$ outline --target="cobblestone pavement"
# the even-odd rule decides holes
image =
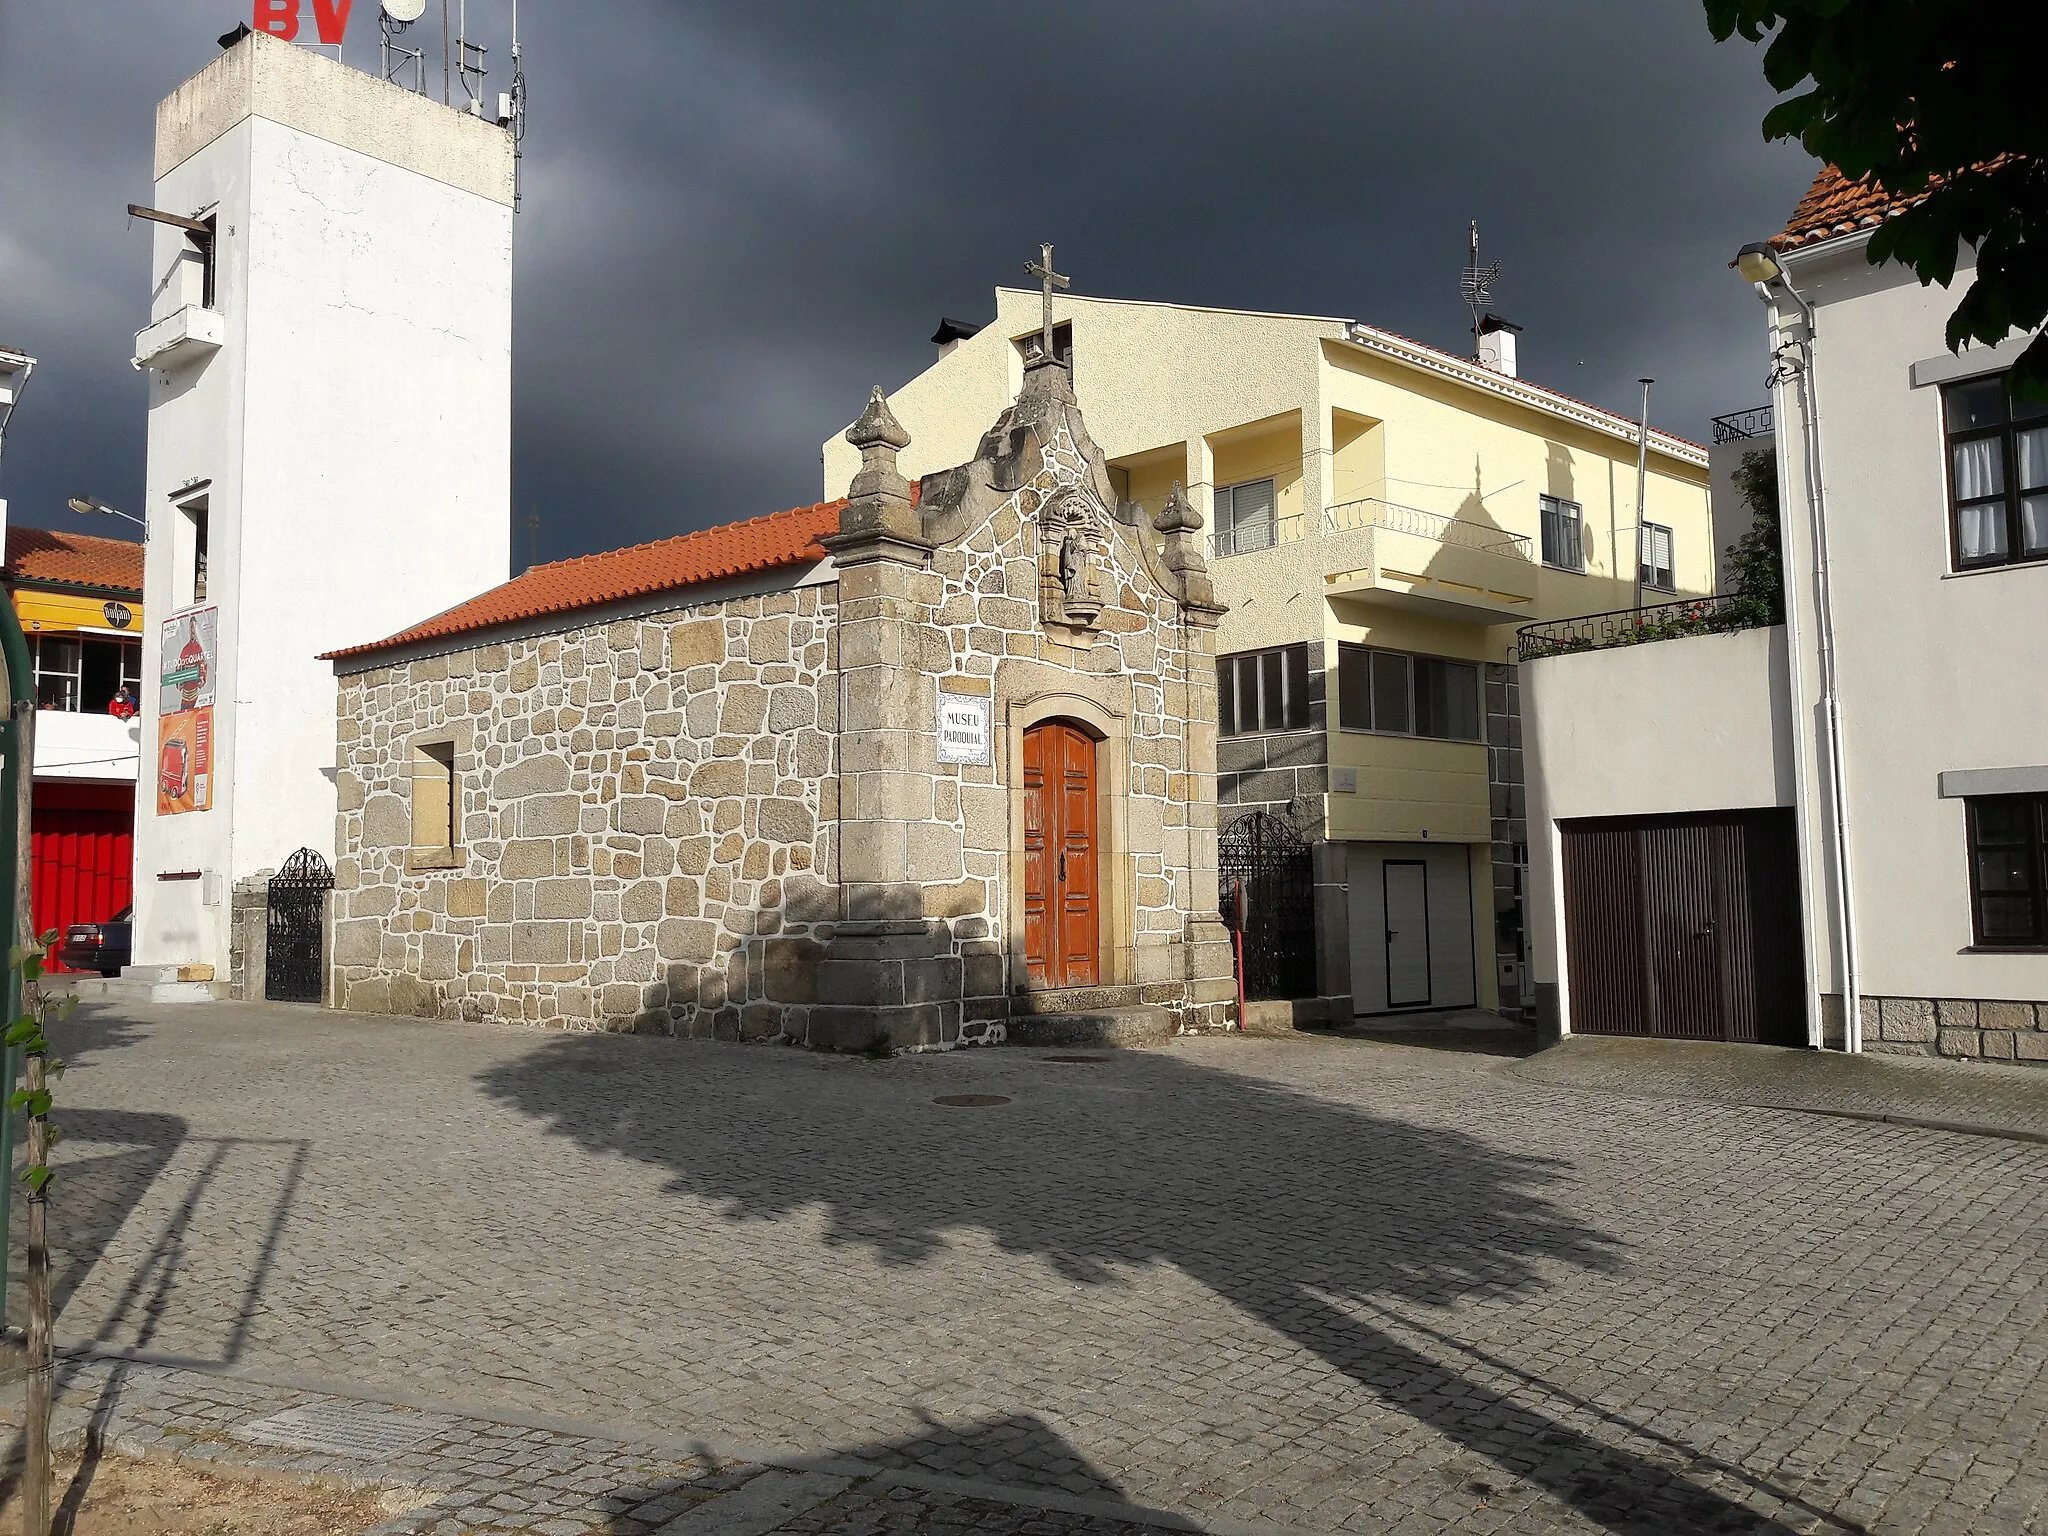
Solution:
[[[1869,1054],[1851,1057],[1835,1052],[1616,1038],[1575,1037],[1518,1065],[1512,1072],[1523,1079],[1603,1093],[1807,1109],[1823,1112],[1960,1124],[2048,1139],[2048,1068]]]
[[[1189,1524],[1117,1503],[1055,1495],[988,1488],[960,1479],[882,1471],[853,1457],[811,1458],[789,1466],[769,1466],[682,1441],[624,1438],[574,1426],[511,1422],[373,1403],[262,1382],[120,1360],[72,1357],[61,1362],[54,1430],[58,1447],[85,1447],[87,1486],[96,1460],[107,1455],[175,1458],[381,1490],[394,1516],[367,1536],[622,1536],[847,1536],[893,1530],[1031,1532],[1035,1536],[1140,1536]],[[18,1400],[3,1415],[12,1423]]]
[[[1203,1526],[1331,1531],[2024,1531],[2040,1529],[2048,1486],[2048,1146],[1720,1103],[1587,1092],[1527,1074],[1528,1063],[1347,1040],[1199,1039],[1077,1063],[1014,1048],[870,1062],[757,1046],[579,1037],[227,1004],[73,1020],[60,1166],[62,1335],[424,1409],[598,1424],[619,1444],[651,1436],[779,1466],[831,1458],[891,1475],[971,1479],[1000,1496],[1174,1512]],[[933,1102],[963,1093],[1009,1101],[972,1109]],[[881,1529],[880,1504],[845,1529]]]

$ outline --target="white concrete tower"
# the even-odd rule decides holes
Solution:
[[[322,652],[385,635],[508,578],[513,146],[508,131],[259,32],[242,39],[157,107],[154,211],[187,223],[159,222],[154,231],[152,324],[138,336],[136,363],[149,377],[143,734],[135,845],[135,963],[205,967],[228,977],[230,885],[307,847],[333,858],[336,686]]]

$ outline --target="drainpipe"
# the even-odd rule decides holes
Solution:
[[[1815,636],[1822,697],[1824,743],[1828,766],[1827,794],[1832,877],[1838,912],[1837,956],[1843,991],[1845,1052],[1862,1052],[1860,973],[1851,872],[1849,822],[1832,603],[1831,574],[1815,359],[1818,342],[1815,308],[1797,291],[1781,261],[1772,256],[1769,275],[1754,284],[1761,298],[1769,303],[1774,292],[1782,292],[1799,313],[1805,331],[1803,363],[1780,363],[1773,378],[1780,395],[1792,377],[1799,384],[1802,463],[1815,561]],[[1792,644],[1797,591],[1787,564],[1788,657],[1796,702],[1799,659]],[[1803,769],[1799,789],[1804,794]]]

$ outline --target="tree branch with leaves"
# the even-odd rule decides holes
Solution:
[[[1873,230],[1867,252],[1871,264],[1899,261],[1927,284],[1951,285],[1964,250],[1975,251],[1975,276],[1950,316],[1946,339],[1951,351],[2039,329],[2048,318],[2048,93],[2041,88],[2042,60],[2048,57],[2048,5],[1992,0],[1703,0],[1713,37],[1768,41],[1763,60],[1766,81],[1781,93],[1798,91],[1766,114],[1762,129],[1767,140],[1794,139],[1853,183],[1869,180],[1903,208]],[[2012,370],[2015,390],[2028,398],[2048,398],[2048,334],[2037,335]]]

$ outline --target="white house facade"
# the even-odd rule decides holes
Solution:
[[[2048,408],[2014,399],[2006,373],[2029,337],[1953,355],[1944,346],[1944,324],[1970,269],[1948,290],[1924,288],[1907,269],[1868,264],[1865,246],[1889,205],[1825,171],[1782,235],[1747,258],[1768,305],[1785,573],[1784,628],[1722,635],[1716,613],[1703,610],[1698,635],[1588,654],[1566,633],[1528,636],[1530,826],[1536,973],[1544,1020],[1559,1031],[1614,1029],[1609,1003],[1631,992],[1643,1001],[1633,1033],[1700,1034],[1702,1010],[1669,1006],[1680,989],[1706,987],[1755,1006],[1748,1026],[1726,1005],[1720,1037],[2007,1061],[2048,1062],[2048,560]],[[1603,856],[1638,876],[1635,908],[1603,911],[1587,885]],[[1797,868],[1798,944],[1774,940],[1772,870]],[[1620,945],[1594,925],[1633,916],[1634,938]],[[1798,965],[1797,1030],[1787,1030],[1785,992]],[[1602,726],[1619,689],[1632,708]]]

